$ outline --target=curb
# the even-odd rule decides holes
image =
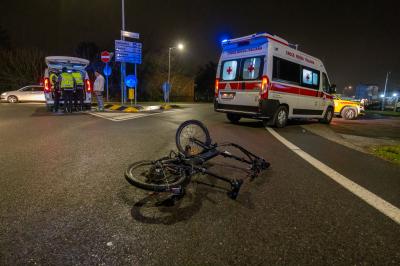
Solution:
[[[133,106],[126,106],[120,105],[106,104],[103,108],[112,111],[117,111],[129,113],[134,113],[146,111],[167,110],[179,108],[182,108],[178,105],[171,105],[167,104],[152,106],[139,106],[141,105]]]

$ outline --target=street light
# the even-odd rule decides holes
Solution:
[[[184,45],[181,43],[177,44],[179,45],[173,47],[169,47],[169,51],[168,72],[168,84],[170,84],[170,80],[171,66],[171,51],[175,49],[182,50],[184,49]]]

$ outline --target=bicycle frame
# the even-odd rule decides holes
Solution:
[[[204,163],[218,156],[232,159],[251,165],[252,174],[250,178],[254,179],[263,170],[269,167],[269,163],[245,149],[241,146],[234,143],[226,143],[219,145],[217,143],[207,146],[199,140],[191,138],[191,141],[204,149],[202,153],[195,155],[188,156],[180,153],[171,152],[169,156],[156,161],[166,167],[170,166],[171,167],[183,168],[188,175],[189,178],[198,173],[209,175],[228,183],[231,185],[231,191],[227,193],[231,198],[236,199],[243,181],[240,179],[233,179],[219,175],[208,170],[204,165]],[[227,150],[221,151],[217,149],[221,147],[227,147],[229,146],[234,147],[243,153],[247,158],[240,157],[230,153]],[[182,188],[171,188],[171,192],[178,195],[182,195],[184,192]],[[172,157],[173,153],[176,157]]]

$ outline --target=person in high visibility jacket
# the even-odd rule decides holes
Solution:
[[[73,78],[74,77],[76,84],[74,96],[74,105],[76,109],[76,110],[81,111],[83,110],[83,105],[84,105],[83,101],[84,97],[84,83],[83,78],[81,72],[77,71],[76,71],[72,73]]]
[[[54,107],[53,111],[56,112],[58,112],[59,106],[60,94],[60,90],[58,80],[59,77],[58,76],[56,73],[51,73],[49,77],[50,82],[54,96]]]
[[[69,73],[66,67],[63,67],[61,75],[60,73],[59,80],[60,88],[62,92],[62,97],[64,100],[64,111],[67,112],[72,112],[73,102],[73,94],[75,89],[76,83],[74,78],[71,73]]]

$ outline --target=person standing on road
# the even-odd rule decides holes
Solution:
[[[97,110],[100,111],[104,111],[103,96],[104,86],[105,80],[98,70],[96,70],[95,73],[96,79],[94,83],[94,89],[93,89],[97,99],[98,106]]]
[[[77,111],[82,111],[83,109],[83,99],[84,87],[84,83],[83,78],[81,72],[77,71],[75,71],[71,74],[74,78],[76,83],[76,87],[74,97],[74,106]],[[78,103],[79,101],[79,105]]]
[[[62,96],[64,100],[64,112],[72,112],[73,102],[72,103],[73,97],[73,93],[75,89],[76,83],[74,78],[71,73],[69,73],[66,67],[62,67],[62,72],[59,78],[59,82],[62,93]]]
[[[54,107],[53,111],[56,112],[58,112],[59,107],[60,93],[60,88],[58,80],[59,78],[57,74],[55,73],[51,73],[49,78],[52,89],[54,96]]]

